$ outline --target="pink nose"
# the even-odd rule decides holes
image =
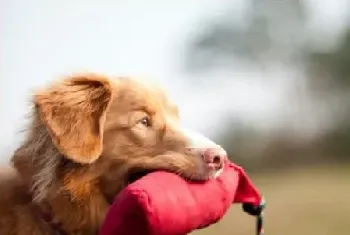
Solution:
[[[227,158],[227,154],[225,150],[221,148],[210,148],[206,149],[203,149],[201,155],[202,156],[205,163],[207,163],[210,168],[214,170],[218,170],[222,168],[223,168],[225,162]]]

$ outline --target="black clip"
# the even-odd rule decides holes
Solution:
[[[262,235],[264,234],[263,223],[263,210],[264,210],[266,206],[266,202],[263,198],[261,202],[258,207],[250,203],[244,203],[242,206],[243,211],[249,214],[250,215],[255,216],[257,220],[256,221],[256,234],[258,235]]]

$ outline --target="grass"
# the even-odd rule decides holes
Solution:
[[[315,166],[311,168],[299,169],[269,173],[262,175],[256,175],[252,176],[253,180],[267,199],[267,207],[265,215],[265,235],[272,235],[350,235],[350,166]],[[191,233],[191,235],[212,235],[216,234],[225,235],[255,235],[255,219],[242,211],[240,205],[233,205],[222,221],[205,229]]]

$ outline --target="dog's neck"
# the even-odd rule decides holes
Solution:
[[[39,202],[48,196],[47,195],[51,188],[57,184],[57,169],[61,161],[62,155],[58,151],[52,141],[46,127],[38,122],[34,121],[28,133],[27,139],[24,142],[16,151],[12,159],[12,163],[21,175],[26,184],[29,188],[35,202]]]
[[[38,121],[31,124],[32,129],[29,130],[27,138],[21,146],[16,151],[12,159],[13,164],[20,174],[24,182],[31,197],[33,210],[35,215],[36,216],[49,226],[49,230],[54,234],[66,234],[60,228],[59,224],[53,223],[53,216],[49,205],[46,200],[47,200],[49,192],[58,184],[56,170],[61,161],[62,157],[53,144],[49,134],[44,125],[40,125]]]
[[[32,197],[32,203],[41,207],[45,204],[49,204],[52,218],[55,224],[60,224],[60,228],[68,234],[76,234],[76,230],[87,235],[96,233],[102,222],[109,206],[96,184],[94,180],[94,175],[90,174],[89,169],[81,166],[78,166],[60,154],[53,143],[47,129],[38,122],[33,125],[27,139],[15,153],[12,159],[13,164],[20,174]]]

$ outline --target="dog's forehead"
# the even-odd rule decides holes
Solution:
[[[144,80],[137,78],[121,78],[116,80],[115,81],[115,96],[120,100],[131,102],[134,102],[146,104],[150,106],[165,107],[170,107],[175,106],[169,98],[164,88],[160,84],[150,80]]]

